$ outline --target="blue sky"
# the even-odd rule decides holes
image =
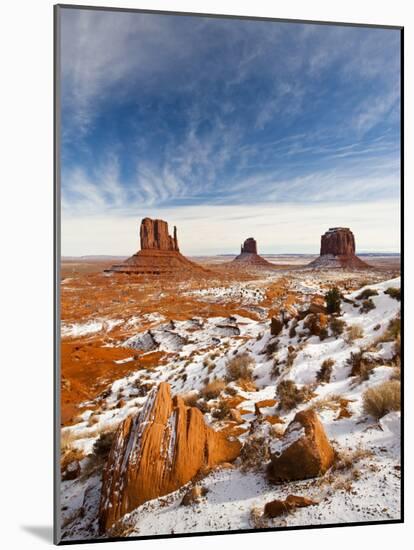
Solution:
[[[399,182],[400,86],[399,31],[335,26],[62,9],[61,106],[62,253],[67,255],[90,254],[130,254],[138,249],[138,221],[145,216],[160,217],[178,226],[181,250],[189,254],[236,253],[240,242],[251,235],[257,238],[261,252],[318,252],[320,235],[331,225],[348,225],[355,231],[358,250],[399,251]]]

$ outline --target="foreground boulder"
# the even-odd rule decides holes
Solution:
[[[241,446],[237,439],[227,437],[220,432],[216,432],[205,423],[202,413],[196,407],[187,407],[179,396],[172,399],[169,384],[163,382],[152,390],[142,411],[136,416],[125,419],[118,429],[104,470],[99,513],[99,522],[100,532],[104,533],[120,518],[146,501],[165,495],[178,489],[195,477],[198,473],[203,472],[218,464],[234,460],[239,454]]]
[[[326,472],[334,462],[334,451],[327,437],[322,424],[314,411],[308,410],[299,412],[287,428],[282,439],[275,441],[271,447],[271,463],[269,467],[269,476],[271,480],[279,482],[283,481],[300,480],[319,476]]]
[[[285,500],[274,500],[266,504],[264,508],[264,514],[269,517],[274,518],[288,513],[293,511],[297,508],[310,506],[318,504],[317,502],[309,498],[301,496],[293,495],[289,495]]]

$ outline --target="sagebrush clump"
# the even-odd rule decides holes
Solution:
[[[378,420],[390,412],[400,410],[401,406],[401,386],[399,380],[389,380],[366,390],[363,395],[363,407],[364,413],[372,416]]]
[[[202,396],[208,399],[214,399],[219,396],[226,386],[225,380],[219,378],[207,383],[201,392]]]
[[[316,378],[318,382],[325,383],[329,383],[331,378],[333,366],[334,366],[335,362],[332,358],[329,358],[324,360],[319,371],[317,373]]]
[[[358,300],[363,300],[373,297],[371,296],[376,296],[378,295],[378,291],[370,288],[366,288],[368,289],[364,289],[356,298]]]
[[[226,369],[226,374],[227,380],[231,381],[235,381],[239,379],[246,380],[252,380],[252,370],[254,363],[254,359],[248,352],[243,352],[238,354],[232,358],[227,362]]]
[[[399,288],[390,287],[383,292],[388,295],[392,298],[398,300],[396,301],[401,301],[401,289]]]
[[[291,410],[299,404],[308,401],[312,397],[313,393],[307,386],[303,386],[302,388],[298,388],[294,381],[290,380],[283,380],[277,385],[276,395],[279,400],[278,408],[281,410]]]
[[[346,322],[344,320],[334,317],[332,318],[331,318],[329,326],[332,333],[335,337],[337,337],[343,333],[346,326]]]

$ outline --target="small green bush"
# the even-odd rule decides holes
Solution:
[[[337,287],[334,287],[328,291],[325,295],[326,305],[327,311],[329,314],[340,313],[341,309],[341,295]]]

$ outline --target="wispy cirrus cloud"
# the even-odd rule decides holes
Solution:
[[[327,205],[364,203],[366,210],[385,200],[399,200],[399,31],[345,27],[215,19],[70,9],[62,9],[62,213],[67,220],[121,216],[133,217],[135,213],[169,209],[242,207],[268,204]]]

